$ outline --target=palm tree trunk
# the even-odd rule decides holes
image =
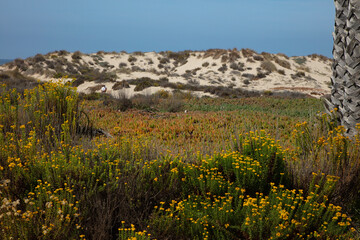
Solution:
[[[333,50],[334,62],[332,67],[333,75],[331,79],[332,83],[331,101],[325,101],[328,109],[338,108],[338,113],[339,121],[345,128],[348,135],[354,135],[356,131],[356,124],[360,122],[360,0],[335,0],[336,15],[335,18],[335,28],[333,36],[334,40],[334,46]]]
[[[344,76],[345,83],[344,86],[344,92],[343,107],[344,108],[340,109],[342,116],[341,121],[342,125],[346,128],[349,135],[355,134],[356,130],[356,124],[360,123],[360,0],[349,0],[348,16],[347,20],[346,29],[347,35],[346,40],[345,57],[346,69],[346,73]]]
[[[346,72],[345,56],[346,36],[346,23],[348,15],[349,0],[335,0],[335,10],[336,8],[335,17],[335,24],[333,36],[334,41],[333,54],[334,60],[332,68],[333,72],[333,75],[331,79],[332,83],[331,102],[330,106],[330,110],[337,108],[339,109],[343,107],[344,86],[345,82],[343,78]]]

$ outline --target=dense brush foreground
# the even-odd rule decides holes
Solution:
[[[111,99],[104,94],[88,96],[83,103],[73,87],[49,82],[20,93],[2,86],[0,93],[0,239],[252,239],[359,239],[358,224],[360,205],[360,164],[360,139],[359,134],[352,139],[344,137],[342,128],[337,126],[330,116],[318,113],[322,108],[319,100],[264,97],[237,99],[195,99],[188,95],[176,96],[163,93],[146,99]],[[91,138],[89,132],[97,128],[106,129],[114,137],[108,138],[101,136]],[[152,101],[153,106],[145,105]]]

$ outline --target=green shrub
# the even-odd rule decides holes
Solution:
[[[291,65],[290,62],[286,61],[288,60],[283,60],[277,57],[275,57],[275,62],[281,66],[288,69],[291,69]]]
[[[157,91],[155,94],[156,95],[160,98],[165,99],[166,99],[172,96],[170,94],[168,91],[162,89],[162,90]]]
[[[46,60],[44,56],[41,54],[36,54],[32,59],[33,62],[35,63],[44,62]]]
[[[209,62],[205,62],[201,65],[204,67],[208,67],[209,66]]]
[[[253,58],[254,60],[259,61],[264,61],[264,58],[262,56],[258,55],[254,55]]]
[[[298,57],[293,59],[297,64],[302,65],[306,62],[306,58],[304,57]]]
[[[61,50],[58,52],[59,56],[65,56],[69,54],[69,52],[65,50]]]
[[[188,51],[178,52],[174,52],[168,51],[166,55],[167,55],[168,58],[175,60],[175,61],[180,63],[182,64],[186,62],[190,55],[190,52]]]
[[[224,64],[217,70],[223,73],[227,71],[227,69],[228,69],[226,64]]]
[[[279,69],[278,72],[279,74],[284,75],[285,75],[285,71],[283,69]]]
[[[141,91],[152,86],[154,86],[154,84],[152,82],[148,81],[144,80],[146,81],[143,81],[137,84],[135,88],[134,87],[134,91]]]
[[[166,64],[170,62],[168,58],[161,58],[159,62],[161,63],[159,64]]]
[[[273,72],[277,71],[277,70],[276,66],[271,62],[269,61],[265,61],[263,62],[262,62],[260,66],[265,70],[269,72]]]
[[[82,55],[83,54],[79,51],[77,51],[72,54],[72,59],[75,60],[80,60]]]
[[[112,86],[113,91],[114,90],[118,90],[126,88],[130,88],[130,86],[128,82],[124,80],[123,81],[117,82]]]
[[[54,74],[53,77],[54,78],[62,78],[66,76],[66,74],[59,72],[58,72]]]
[[[129,56],[128,61],[128,62],[132,63],[137,61],[137,58],[133,56]]]
[[[244,58],[248,58],[254,56],[252,55],[256,54],[256,51],[255,51],[251,49],[241,49],[241,52]]]
[[[122,63],[119,64],[119,68],[122,68],[127,66],[127,64],[122,62]]]
[[[140,51],[137,51],[132,53],[136,56],[144,56],[144,53]]]

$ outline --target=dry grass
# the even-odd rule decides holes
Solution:
[[[248,49],[241,49],[241,52],[244,58],[248,58],[253,56],[253,55],[257,54],[256,51],[246,48]]]

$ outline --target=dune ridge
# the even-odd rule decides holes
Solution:
[[[305,56],[289,57],[283,54],[258,53],[250,49],[233,50],[211,49],[206,51],[158,52],[114,52],[108,53],[101,51],[89,55],[78,51],[71,53],[63,50],[49,53],[45,55],[38,54],[25,60],[18,59],[0,66],[0,72],[17,71],[27,77],[31,77],[43,81],[60,78],[67,80],[73,80],[73,85],[77,87],[78,91],[86,93],[99,92],[102,86],[107,86],[107,92],[115,96],[124,93],[129,97],[135,94],[152,94],[160,90],[171,91],[177,90],[184,91],[189,91],[198,96],[209,96],[214,97],[218,96],[237,97],[244,93],[270,94],[274,93],[287,92],[299,93],[318,98],[330,93],[330,80],[332,59],[316,54]]]

